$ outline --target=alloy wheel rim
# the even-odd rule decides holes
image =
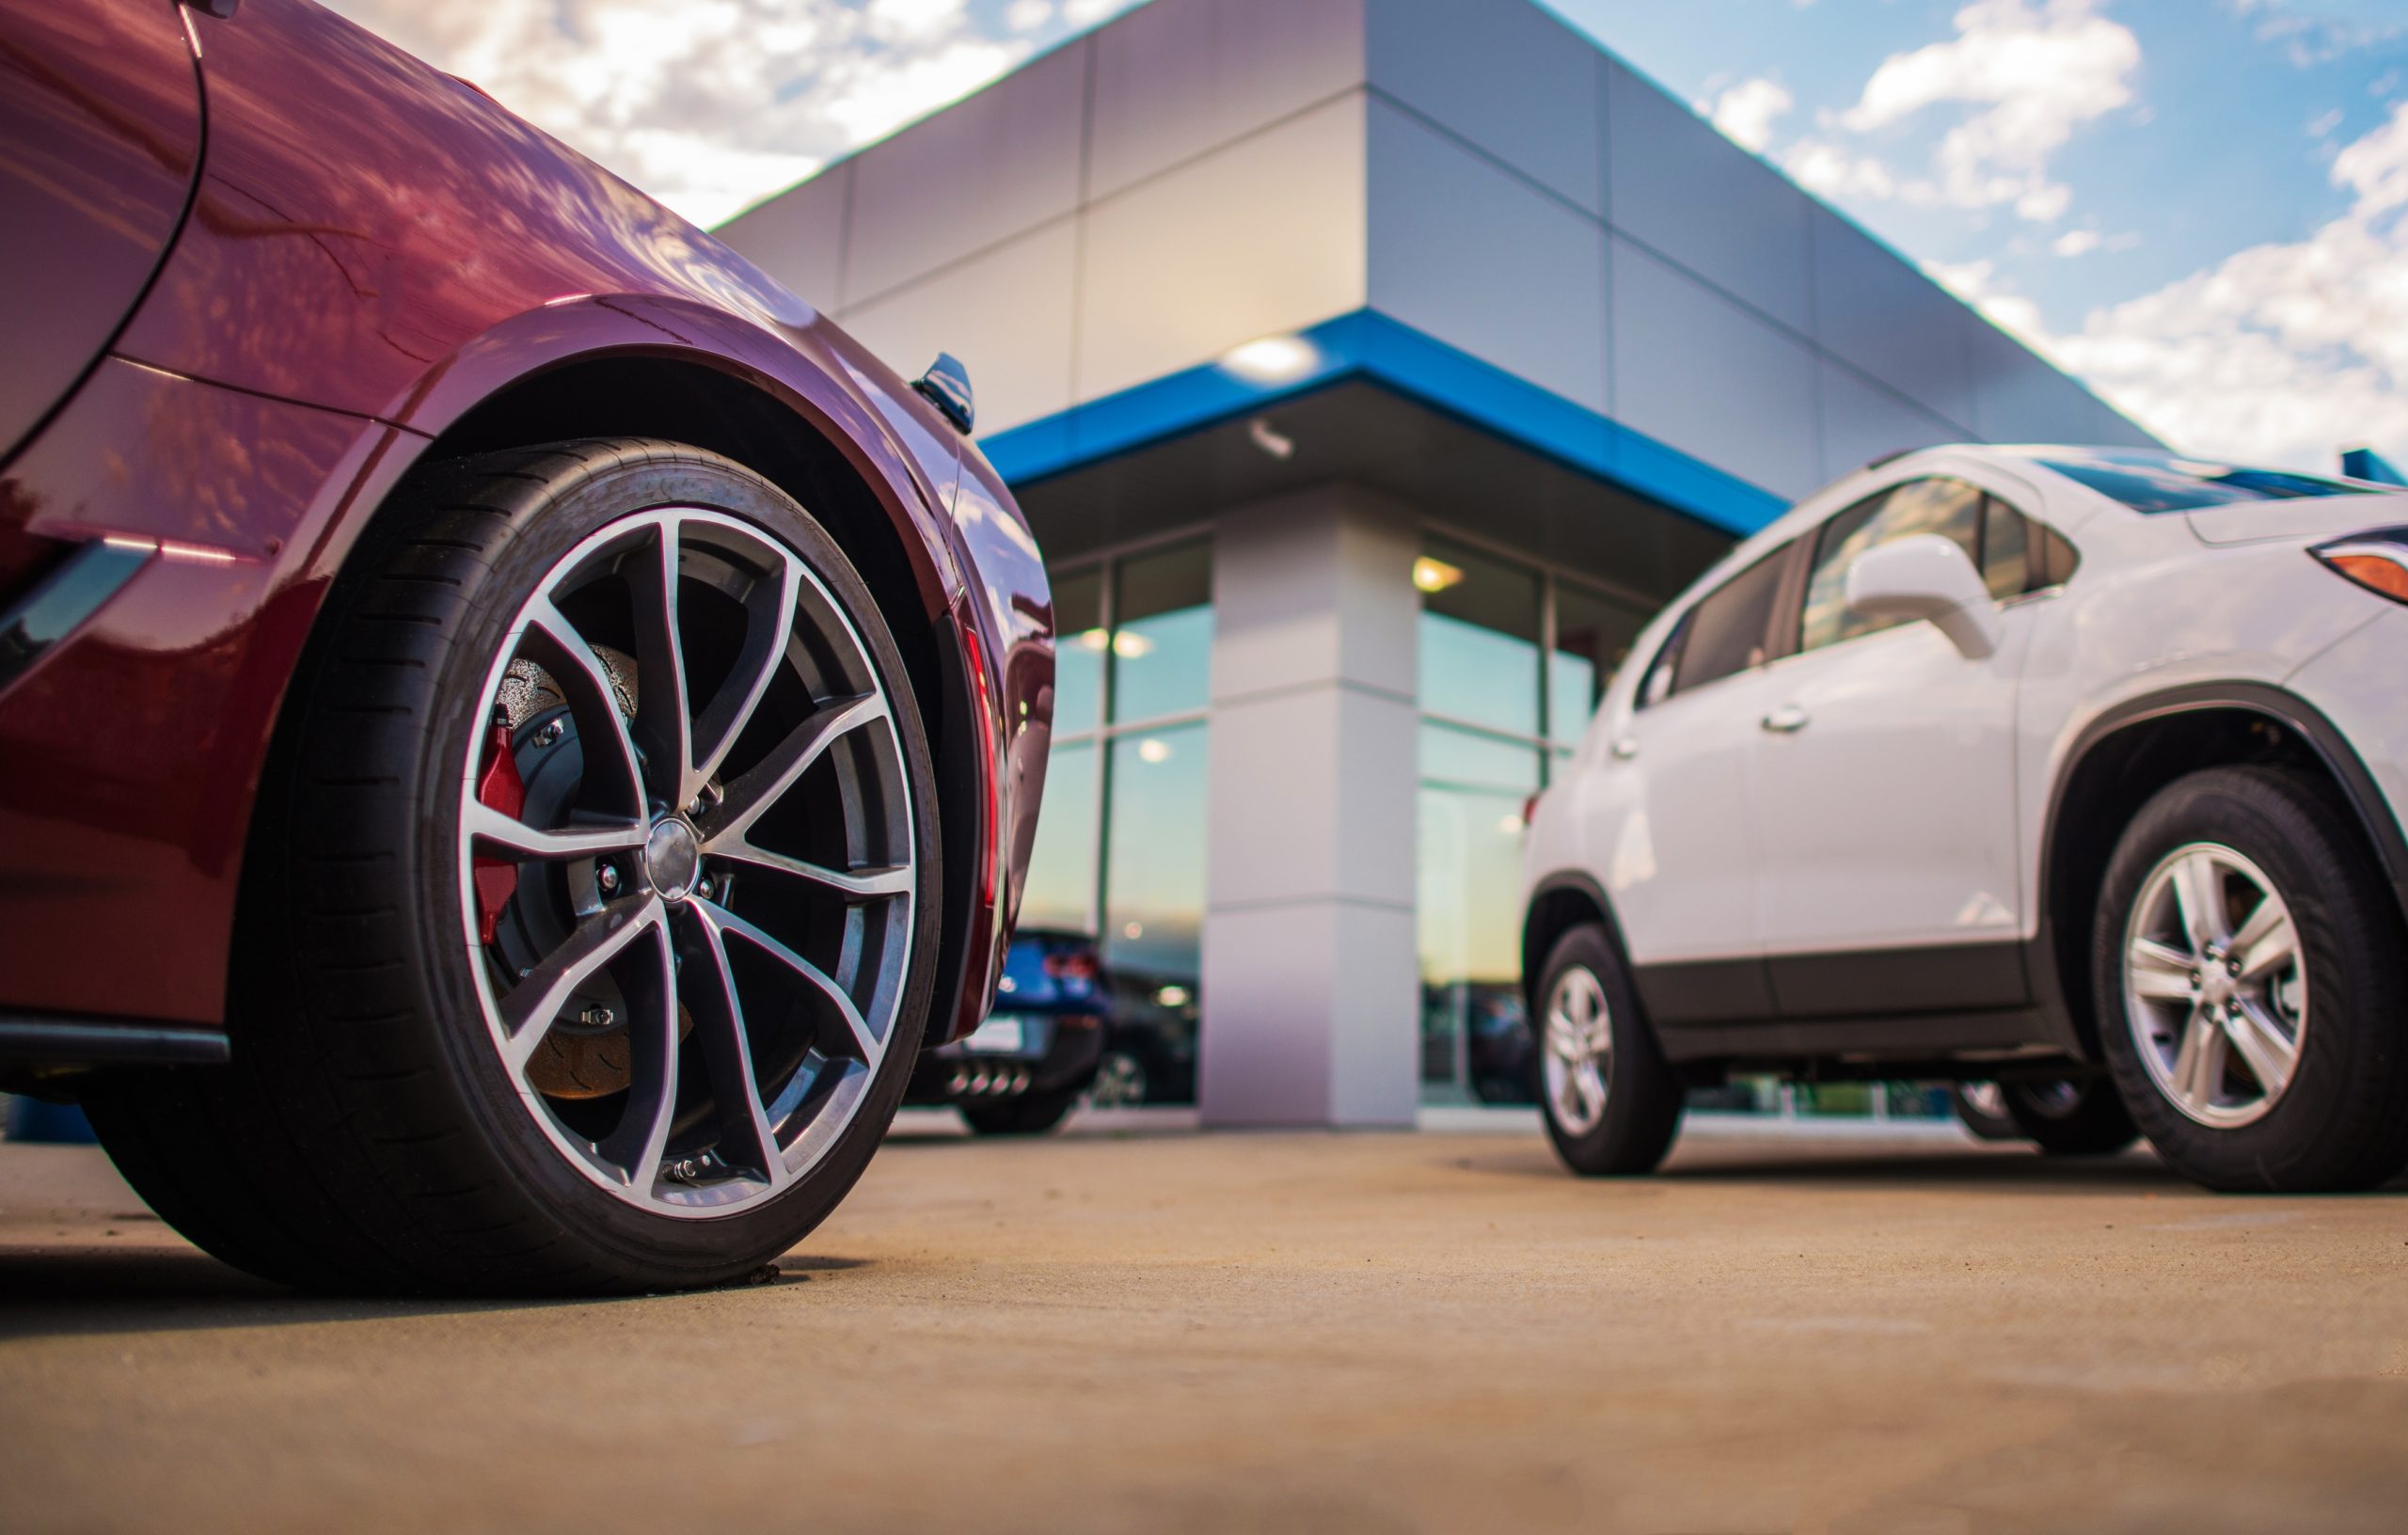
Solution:
[[[557,561],[516,613],[479,695],[497,719],[470,741],[460,787],[456,859],[467,957],[488,1035],[524,1106],[559,1152],[592,1182],[647,1212],[690,1218],[725,1215],[775,1197],[816,1166],[859,1114],[899,1021],[918,907],[911,790],[889,688],[848,613],[799,555],[759,527],[710,509],[670,506],[615,519]]]
[[[1592,1131],[1602,1120],[1611,1079],[1611,1019],[1601,983],[1588,968],[1575,965],[1561,973],[1549,994],[1545,1014],[1543,1072],[1548,1108],[1560,1129],[1576,1137]]]
[[[2123,988],[2132,1041],[2154,1085],[2184,1116],[2216,1129],[2233,1129],[2255,1122],[2272,1110],[2296,1078],[2308,1021],[2308,981],[2300,939],[2289,910],[2271,878],[2242,853],[2218,844],[2200,842],[2178,847],[2162,859],[2143,882],[2124,938]]]

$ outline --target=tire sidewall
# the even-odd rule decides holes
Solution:
[[[832,537],[785,494],[734,463],[696,450],[664,448],[568,476],[498,539],[483,593],[442,661],[434,693],[441,701],[408,798],[422,807],[412,840],[420,969],[428,988],[422,1021],[433,1028],[462,1103],[502,1173],[529,1204],[555,1220],[562,1242],[588,1244],[607,1269],[657,1273],[663,1283],[701,1283],[739,1274],[788,1247],[832,1211],[864,1169],[897,1109],[918,1050],[930,999],[939,918],[928,894],[914,916],[907,983],[891,1038],[865,1098],[836,1142],[780,1196],[723,1216],[678,1217],[646,1211],[601,1188],[569,1162],[535,1121],[494,1045],[460,936],[465,928],[456,865],[460,814],[455,785],[487,718],[483,682],[520,605],[562,558],[591,534],[629,514],[669,506],[714,510],[752,524],[798,553],[847,611],[891,698],[911,792],[915,864],[926,876],[937,873],[936,782],[924,724],[897,650],[872,594]],[[923,879],[923,891],[941,890],[941,879]]]

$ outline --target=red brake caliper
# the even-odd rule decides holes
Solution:
[[[477,784],[476,799],[489,808],[516,819],[524,813],[525,786],[515,759],[509,724],[498,719],[489,730],[485,764]],[[494,943],[500,913],[514,894],[518,881],[518,867],[509,860],[476,857],[471,863],[477,900],[478,934],[481,944]]]

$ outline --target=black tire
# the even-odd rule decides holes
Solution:
[[[2111,1081],[2097,1079],[2085,1082],[2003,1083],[2002,1093],[2014,1137],[2030,1140],[2047,1156],[2104,1156],[2129,1149],[2140,1133]]]
[[[1965,1083],[1951,1084],[1948,1091],[1954,1112],[1967,1130],[1978,1139],[1988,1142],[2006,1142],[2023,1139],[2022,1132],[2005,1109],[2004,1089],[1996,1083]]]
[[[1686,1100],[1685,1087],[1664,1056],[1640,1009],[1624,966],[1604,926],[1586,923],[1564,933],[1548,955],[1536,993],[1541,1015],[1532,1022],[1540,1052],[1541,1106],[1551,1143],[1568,1169],[1584,1176],[1628,1176],[1652,1172],[1662,1163],[1678,1131]],[[1585,972],[1601,991],[1610,1048],[1603,1080],[1603,1104],[1592,1124],[1570,1123],[1550,1084],[1550,1007],[1560,989],[1576,972]]]
[[[2290,768],[2255,766],[2210,769],[2184,777],[2154,797],[2127,828],[2107,872],[2094,932],[2094,979],[2101,1041],[2122,1099],[2136,1123],[2170,1166],[2208,1187],[2226,1191],[2294,1193],[2359,1190],[2380,1185],[2408,1166],[2408,982],[2400,915],[2351,813],[2320,780]],[[2255,863],[2289,910],[2307,1001],[2289,1082],[2253,1121],[2231,1126],[2210,1124],[2179,1106],[2144,1061],[2125,996],[2126,952],[2135,909],[2153,869],[2196,844],[2229,849]]]
[[[1006,1101],[958,1105],[964,1119],[974,1133],[983,1136],[1033,1136],[1047,1133],[1057,1127],[1075,1104],[1083,1088],[1072,1087],[1040,1091],[1031,1091]]]
[[[296,1287],[341,1290],[491,1293],[623,1292],[712,1285],[740,1278],[795,1244],[844,1198],[883,1136],[904,1090],[929,1005],[938,922],[912,920],[889,1037],[842,1128],[785,1186],[725,1215],[673,1216],[610,1194],[559,1148],[522,1101],[487,1026],[462,933],[460,771],[492,706],[480,693],[522,599],[587,535],[631,512],[658,507],[711,508],[771,534],[802,561],[851,623],[891,705],[917,878],[940,890],[934,765],[904,665],[872,594],[832,538],[784,493],[730,459],[674,443],[577,441],[454,461],[415,474],[378,514],[341,574],[296,675],[263,778],[244,881],[230,1011],[234,1059],[225,1068],[135,1073],[96,1084],[89,1105],[106,1148],[152,1209],[198,1244],[234,1265]]]

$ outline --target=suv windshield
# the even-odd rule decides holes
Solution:
[[[2042,466],[2145,514],[2186,511],[2228,503],[2370,493],[2378,486],[2284,470],[2252,467],[2155,452],[2052,449],[2035,456]]]

